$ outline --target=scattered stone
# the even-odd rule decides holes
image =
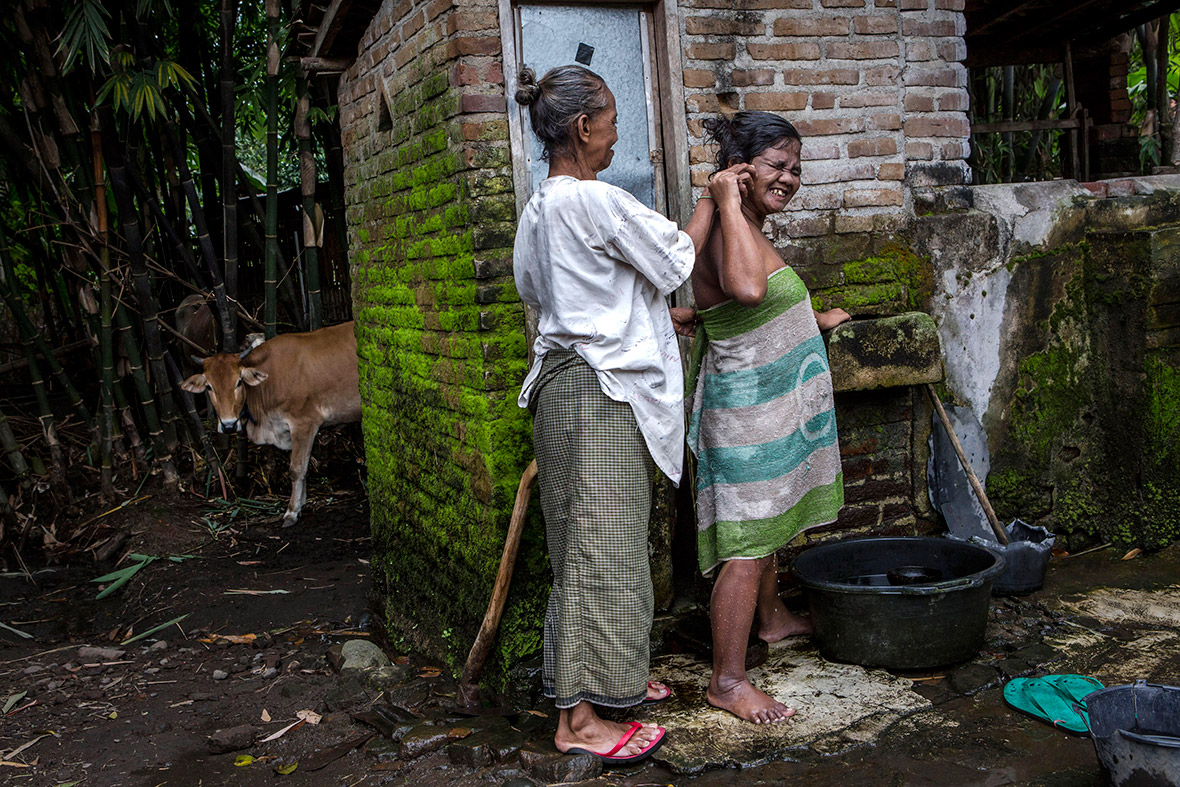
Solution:
[[[997,662],[998,668],[1005,678],[1009,679],[1029,675],[1034,671],[1035,666],[1020,658],[1011,657]]]
[[[1032,645],[1022,648],[1014,653],[1013,657],[1018,658],[1027,662],[1038,665],[1045,664],[1061,658],[1062,656],[1061,652],[1054,648],[1043,643],[1037,643]]]
[[[399,745],[395,742],[382,737],[375,737],[368,742],[365,747],[365,753],[369,756],[374,758],[380,763],[386,763],[396,761],[398,757],[400,749]]]
[[[212,753],[217,754],[229,752],[247,748],[253,744],[257,733],[256,729],[251,725],[240,725],[235,727],[216,731],[207,738],[207,747]]]
[[[512,778],[505,781],[502,785],[502,787],[536,787],[536,783],[529,779],[521,778]]]
[[[274,667],[269,667],[264,670],[261,676],[264,679],[269,680],[275,678],[278,674],[278,670]]]
[[[448,756],[452,763],[473,768],[483,767],[493,762],[506,763],[517,756],[525,742],[524,736],[508,727],[501,729],[481,730],[449,746],[447,750]]]
[[[219,681],[227,679],[229,675],[227,672],[219,669],[215,669],[212,673],[212,680]]]
[[[27,675],[32,675],[42,671],[46,669],[43,665],[30,665],[24,669],[22,674]]]
[[[172,725],[166,721],[155,726],[154,730],[157,734],[161,734],[169,731],[172,729]]]
[[[217,694],[204,692],[192,692],[189,696],[194,702],[211,701],[215,700],[219,697]]]
[[[447,735],[447,730],[430,724],[419,724],[409,731],[400,741],[400,757],[407,761],[440,749],[450,741]]]
[[[546,784],[573,782],[599,777],[602,771],[602,764],[598,759],[589,754],[568,755],[562,754],[551,748],[542,749],[531,743],[520,750],[520,760],[526,772],[534,779]]]
[[[144,670],[145,674],[150,675],[154,675],[160,673],[160,668],[156,667],[152,667]]]
[[[954,671],[949,678],[951,686],[957,693],[969,696],[994,685],[1000,681],[997,671],[992,667],[982,664],[972,663]]]
[[[83,646],[78,649],[78,656],[81,661],[86,663],[122,660],[126,652],[120,649]]]
[[[148,647],[148,650],[152,652],[157,652],[165,650],[168,648],[168,643],[163,640],[158,640]]]

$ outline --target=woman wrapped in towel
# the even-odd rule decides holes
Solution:
[[[697,457],[698,552],[701,570],[707,575],[717,570],[710,610],[715,662],[706,700],[750,722],[769,723],[786,720],[795,711],[751,685],[744,664],[749,633],[756,613],[761,638],[770,642],[811,631],[808,619],[789,613],[778,596],[776,551],[804,529],[834,521],[844,501],[830,374],[821,332],[850,318],[842,309],[814,312],[805,285],[783,261],[761,229],[767,216],[782,211],[801,185],[801,138],[790,122],[766,112],[739,112],[732,118],[706,121],[706,130],[720,149],[708,196],[718,205],[712,232],[691,275],[700,318],[694,355],[693,400],[688,442]]]
[[[690,309],[670,309],[666,297],[688,278],[711,225],[714,204],[704,199],[684,231],[619,188],[597,180],[597,174],[609,166],[617,139],[615,98],[599,76],[579,65],[555,67],[538,80],[530,69],[522,70],[515,100],[529,107],[532,129],[543,144],[550,170],[522,211],[514,247],[514,277],[520,297],[539,312],[533,364],[524,382],[519,404],[531,409],[540,498],[554,580],[544,622],[543,689],[560,710],[555,745],[560,752],[593,754],[611,765],[635,763],[650,755],[663,741],[663,727],[603,720],[593,706],[624,707],[668,698],[669,687],[648,681],[649,639],[654,603],[647,555],[653,463],[676,483],[681,475],[684,451],[683,378],[676,332],[691,335],[695,313]]]

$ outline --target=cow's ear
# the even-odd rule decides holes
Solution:
[[[192,393],[203,393],[207,385],[207,380],[205,374],[196,374],[184,381],[181,387],[186,391]]]
[[[253,367],[242,367],[240,377],[248,385],[257,386],[268,378],[268,374],[263,370]]]

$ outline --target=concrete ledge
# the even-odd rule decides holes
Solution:
[[[913,385],[940,381],[943,377],[942,354],[938,331],[932,318],[923,312],[911,312],[895,316],[847,322],[833,329],[828,336],[828,353],[834,390],[840,392]]]

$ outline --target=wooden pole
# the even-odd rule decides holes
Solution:
[[[999,523],[995,513],[965,453],[954,429],[932,384],[926,383],[925,387],[944,427],[971,486],[975,493],[999,542],[1004,545],[1008,545],[1009,541],[1007,535]]]

